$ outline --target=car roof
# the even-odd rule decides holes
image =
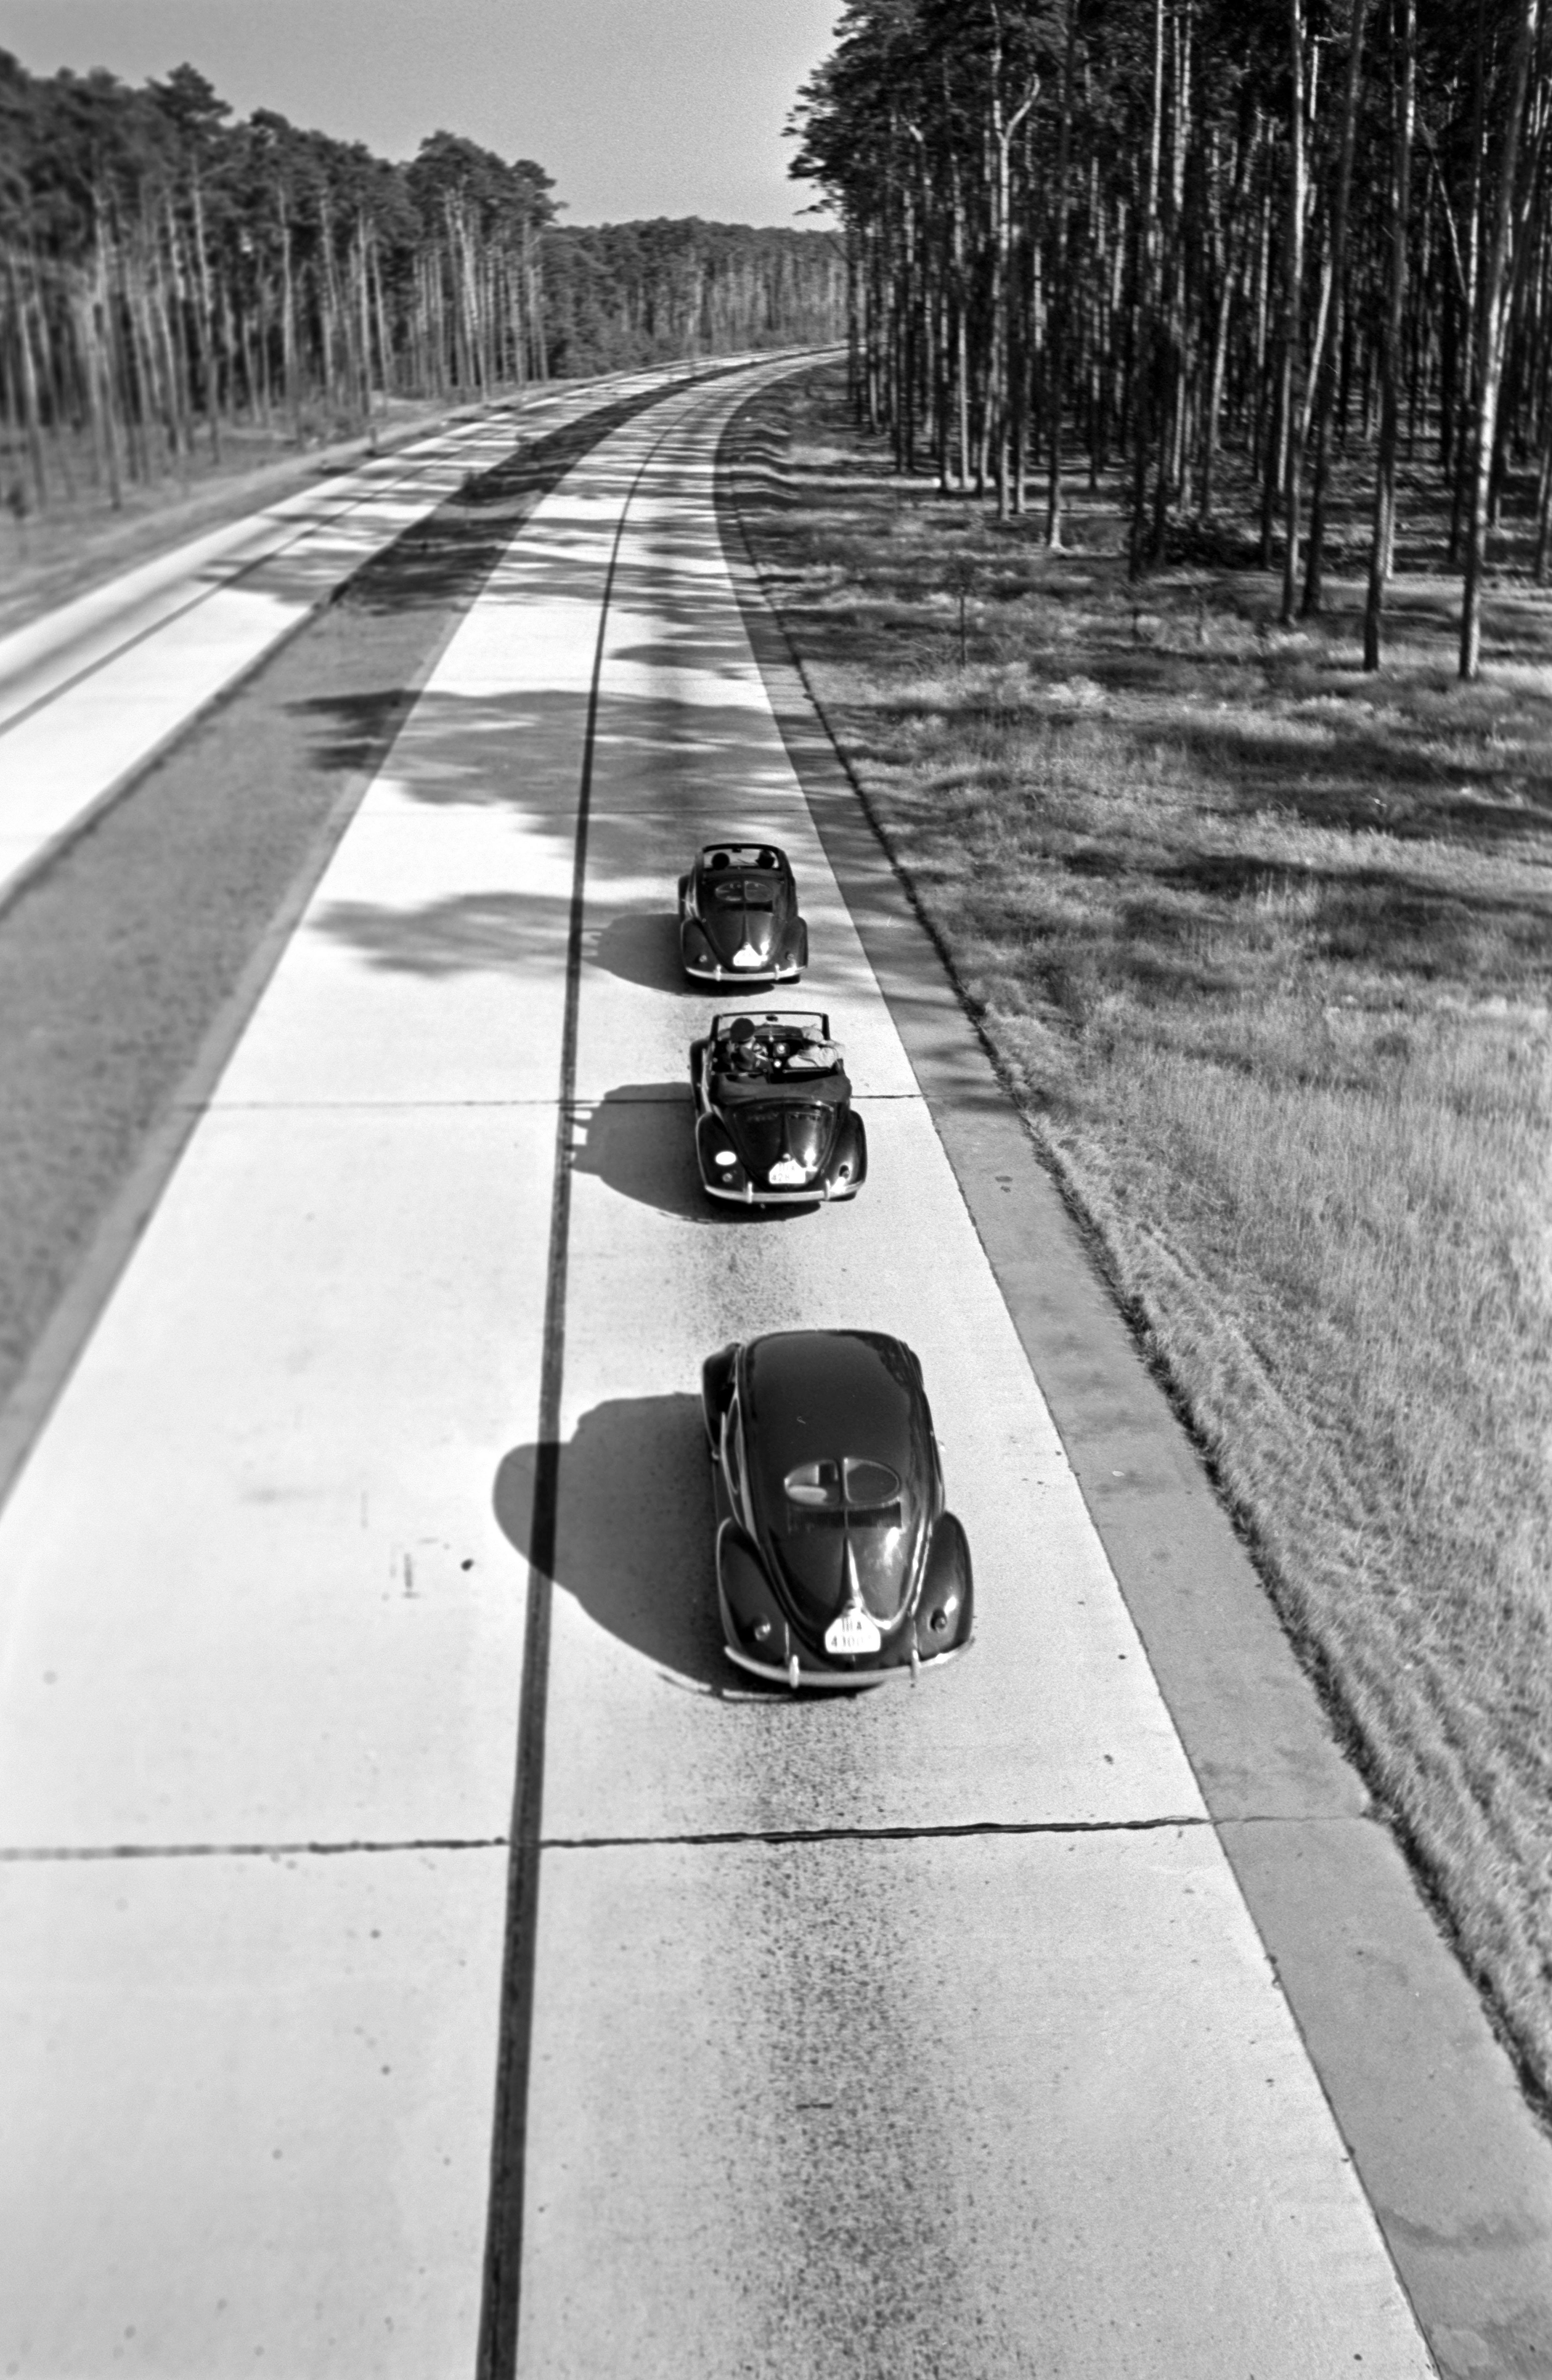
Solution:
[[[931,1428],[916,1359],[903,1342],[884,1334],[860,1330],[834,1330],[775,1333],[755,1340],[743,1349],[744,1415],[753,1456],[761,1471],[775,1478],[804,1461],[851,1454],[884,1462],[917,1488],[924,1483],[914,1477]]]

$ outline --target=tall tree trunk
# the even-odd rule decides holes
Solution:
[[[1531,64],[1540,25],[1541,0],[1519,0],[1509,71],[1509,91],[1500,140],[1492,227],[1478,310],[1476,407],[1473,437],[1472,492],[1468,520],[1458,674],[1468,683],[1480,674],[1481,587],[1485,568],[1488,510],[1509,314],[1516,187]]]
[[[12,302],[12,314],[18,352],[24,432],[32,481],[32,508],[41,512],[47,509],[49,494],[37,373],[30,324],[30,291],[25,288],[14,251],[6,251]]]
[[[1077,0],[1066,0],[1066,18],[1054,212],[1053,264],[1047,363],[1047,428],[1049,468],[1045,541],[1054,551],[1061,548],[1061,445],[1066,377],[1069,278],[1070,174],[1076,43]]]
[[[1379,668],[1384,594],[1391,565],[1394,534],[1395,482],[1399,419],[1397,382],[1408,269],[1407,244],[1416,67],[1416,0],[1394,0],[1391,49],[1400,48],[1400,76],[1396,84],[1391,185],[1391,251],[1388,304],[1379,350],[1380,431],[1376,480],[1372,540],[1364,631],[1364,668],[1371,672]]]
[[[1309,540],[1302,609],[1305,616],[1320,611],[1327,518],[1330,430],[1339,368],[1345,331],[1348,219],[1364,39],[1370,0],[1353,0],[1337,176],[1331,212],[1332,311],[1328,335],[1322,348],[1315,388],[1314,460]]]
[[[1285,240],[1285,301],[1282,394],[1284,560],[1280,620],[1287,626],[1295,617],[1299,557],[1302,458],[1299,414],[1305,193],[1303,0],[1289,0],[1290,91],[1288,215]]]
[[[1236,267],[1234,229],[1243,217],[1250,170],[1259,145],[1261,119],[1257,111],[1239,140],[1230,205],[1221,228],[1220,264],[1209,378],[1202,428],[1202,451],[1199,506],[1202,520],[1209,523],[1213,516],[1214,485],[1228,358],[1230,327],[1237,273],[1248,258],[1252,232],[1247,225],[1240,252],[1242,262]]]
[[[1470,423],[1473,418],[1479,390],[1475,376],[1479,355],[1477,334],[1482,262],[1482,223],[1485,196],[1488,50],[1485,0],[1476,0],[1474,40],[1471,46],[1473,83],[1471,189],[1466,244],[1465,271],[1459,346],[1463,370],[1458,380],[1453,444],[1454,469],[1448,559],[1451,567],[1460,565],[1466,517],[1471,455]]]
[[[1144,194],[1138,226],[1137,285],[1133,308],[1134,332],[1132,431],[1134,449],[1129,575],[1134,580],[1143,575],[1146,552],[1147,475],[1152,442],[1154,383],[1157,362],[1157,323],[1160,176],[1165,40],[1165,0],[1153,0],[1153,47],[1149,132]]]

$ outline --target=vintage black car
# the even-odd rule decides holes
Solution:
[[[696,1151],[702,1186],[713,1198],[748,1205],[842,1200],[854,1196],[867,1175],[867,1144],[863,1120],[854,1112],[841,1050],[831,1038],[828,1015],[815,1012],[768,1010],[716,1014],[708,1036],[691,1047],[690,1070],[697,1108]]]
[[[770,843],[729,841],[706,844],[678,886],[681,952],[685,970],[695,980],[730,984],[794,979],[807,964],[807,929],[799,914],[792,869],[784,853]]]
[[[945,1505],[940,1466],[919,1363],[903,1342],[871,1330],[783,1331],[724,1348],[703,1366],[702,1410],[714,1466],[719,1519],[716,1550],[718,1597],[727,1654],[741,1669],[793,1688],[845,1689],[912,1676],[952,1660],[970,1645],[973,1625],[973,1570],[964,1531]]]

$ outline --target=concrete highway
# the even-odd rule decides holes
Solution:
[[[631,401],[684,377],[685,367],[673,365],[539,392],[416,440],[405,448],[287,496],[260,514],[224,525],[127,571],[0,639],[0,765],[6,791],[0,810],[0,903],[88,817],[310,613],[364,563],[428,515],[473,472],[487,471],[519,446],[606,405]]]
[[[1396,2380],[1436,2369],[1171,1720],[778,733],[724,559],[711,493],[718,435],[761,369],[668,396],[610,434],[538,507],[457,628],[325,870],[0,1517],[0,1938],[4,1943],[0,2369],[21,2376],[488,2375],[871,2375],[1059,2380]],[[894,1330],[917,1348],[977,1571],[977,1644],[941,1678],[851,1701],[762,1693],[722,1660],[711,1585],[712,1504],[695,1400],[701,1357],[732,1337],[829,1323]],[[711,1209],[696,1188],[685,1054],[709,1007],[676,973],[673,883],[697,841],[728,829],[781,841],[794,859],[814,953],[799,998],[829,1011],[867,1119],[872,1178],[855,1205],[765,1220]],[[549,1425],[559,1449],[552,1572],[528,1564]]]

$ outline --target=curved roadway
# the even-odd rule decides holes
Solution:
[[[0,2129],[12,2173],[0,2365],[17,2374],[562,2375],[912,2374],[1395,2380],[1433,2368],[1273,1972],[1249,1918],[788,762],[729,580],[711,498],[717,436],[757,374],[673,395],[612,434],[540,505],[456,632],[327,870],[0,1521],[7,1604],[0,1712],[0,1929],[10,1948]],[[711,1503],[694,1399],[703,1354],[765,1328],[837,1322],[896,1330],[918,1349],[978,1572],[978,1644],[947,1676],[850,1702],[747,1692],[721,1658],[710,1584]],[[685,1053],[708,1005],[676,975],[673,883],[697,840],[730,829],[781,840],[794,857],[814,953],[801,999],[829,1009],[866,1111],[873,1172],[855,1205],[770,1220],[711,1212],[696,1191]]]

